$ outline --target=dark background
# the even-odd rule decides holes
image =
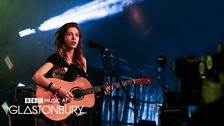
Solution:
[[[154,79],[153,84],[156,83],[156,57],[161,56],[165,56],[167,60],[166,73],[166,83],[170,91],[175,90],[179,90],[179,83],[177,78],[172,69],[172,64],[174,59],[188,55],[193,55],[198,58],[205,54],[210,54],[216,52],[218,44],[224,41],[224,0],[145,0],[127,7],[121,13],[98,20],[90,21],[79,24],[83,34],[84,53],[88,61],[88,65],[90,69],[102,69],[101,56],[96,49],[88,48],[87,41],[93,39],[105,47],[109,48],[115,55],[123,59],[120,64],[120,71],[126,76],[134,76],[140,74],[149,76]],[[23,83],[29,85],[35,85],[31,78],[36,69],[41,65],[50,54],[54,52],[54,34],[55,30],[46,31],[20,38],[18,32],[27,28],[37,28],[43,22],[51,17],[58,15],[75,6],[84,4],[91,1],[87,0],[31,0],[1,0],[0,3],[0,99],[8,99],[10,94],[14,91],[14,87],[19,83]],[[13,64],[13,67],[10,71],[4,61],[5,56],[9,56]]]

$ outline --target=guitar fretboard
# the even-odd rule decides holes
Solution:
[[[104,87],[106,86],[104,85],[100,86],[98,86],[91,88],[83,89],[82,91],[83,95],[92,94],[100,92],[102,92]],[[135,83],[135,80],[134,79],[132,80],[121,81],[122,85],[125,86],[130,85]],[[114,82],[116,83],[112,83],[112,90],[113,88],[117,88],[121,87],[120,83],[118,82]]]

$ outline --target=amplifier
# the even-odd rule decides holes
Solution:
[[[139,126],[156,126],[156,122],[155,121],[145,120],[140,120],[139,122]]]
[[[174,106],[172,107],[162,107],[161,109],[160,116],[160,120],[161,126],[186,126],[188,122],[189,118],[188,109],[187,105],[186,107],[184,106]]]
[[[19,105],[24,105],[25,103],[25,98],[35,98],[36,90],[36,86],[25,86],[21,87],[16,87],[15,89],[14,98],[14,102]]]

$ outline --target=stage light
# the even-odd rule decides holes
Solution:
[[[206,76],[206,78],[214,79],[212,80],[214,81],[219,81],[218,76],[220,75],[218,75],[219,73],[224,71],[224,67],[223,66],[224,62],[223,57],[224,59],[224,54],[222,53],[215,53],[213,54],[204,54],[201,58],[201,64],[199,64],[200,66],[199,65],[199,70],[203,71],[203,74],[202,72],[198,72],[202,75]]]
[[[210,54],[206,54],[202,56],[201,60],[203,61],[205,65],[207,70],[211,70],[213,67],[213,62],[212,55]]]
[[[18,83],[18,85],[16,86],[21,87],[26,86],[26,85],[22,83]]]
[[[9,56],[6,56],[4,59],[5,62],[9,70],[11,70],[13,67],[13,63],[11,61]]]
[[[2,103],[1,106],[7,116],[9,108],[9,107],[6,101]]]
[[[206,66],[208,70],[211,70],[213,66],[213,61],[211,56],[208,56],[206,59]]]
[[[214,68],[213,63],[212,54],[205,54],[200,58],[199,71],[199,72],[202,78],[206,79],[207,78],[214,77],[214,71],[213,66]]]
[[[38,26],[39,31],[46,31],[55,29],[61,26],[66,23],[71,22],[75,22],[79,24],[82,23],[86,22],[86,21],[99,19],[116,14],[122,11],[123,11],[124,7],[126,7],[137,2],[140,2],[144,0],[95,0],[84,5],[78,6],[76,6],[72,8],[57,16],[50,18],[42,23],[39,27]],[[20,35],[22,37],[32,34],[36,32],[34,29],[27,29],[22,31],[21,30]]]
[[[203,76],[205,73],[205,67],[204,63],[200,61],[198,67],[199,73],[204,79],[204,76]]]
[[[179,78],[198,78],[205,73],[205,66],[203,62],[199,59],[192,55],[186,55],[188,56],[176,58],[173,62],[173,69],[176,74]]]
[[[28,28],[19,32],[20,37],[26,36],[32,34],[36,33],[36,31],[37,30]]]
[[[85,22],[89,20],[93,20],[103,18],[107,16],[115,14],[122,11],[124,7],[129,6],[127,5],[133,4],[133,3],[138,0],[95,0],[95,1],[88,3],[82,6],[77,6],[73,8],[70,9],[62,14],[55,17],[49,19],[39,26],[40,31],[45,31],[57,28],[67,22],[74,22],[81,23]]]
[[[159,65],[163,67],[165,67],[167,62],[166,57],[164,56],[158,56],[156,59],[158,65]]]

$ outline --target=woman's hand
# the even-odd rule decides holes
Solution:
[[[69,91],[63,88],[60,88],[58,92],[59,95],[63,98],[67,100],[68,99],[70,101],[74,99],[74,98],[73,94]]]
[[[108,83],[104,88],[104,94],[107,95],[110,93],[110,85]]]

